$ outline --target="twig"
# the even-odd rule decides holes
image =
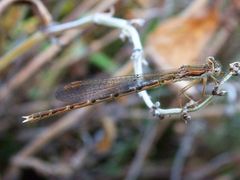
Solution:
[[[90,0],[86,1],[83,1],[80,6],[76,7],[72,13],[70,14],[72,15],[65,18],[64,17],[64,21],[67,21],[65,22],[72,20],[74,18],[78,18],[79,16],[80,14],[80,16],[84,13],[89,11],[89,9],[91,13],[91,10],[90,10],[97,2],[97,0]],[[94,11],[97,12],[98,12],[96,8]],[[109,1],[109,3],[113,3],[110,1]],[[112,4],[110,4],[111,7]],[[106,5],[105,7],[107,7]],[[80,12],[82,13],[79,13]]]
[[[33,47],[40,43],[44,40],[45,40],[47,36],[44,33],[40,32],[36,32],[29,38],[21,44],[10,51],[3,56],[1,57],[0,62],[0,72],[4,70],[7,66],[11,64],[15,59],[23,54]]]
[[[161,136],[168,125],[169,125],[170,121],[164,121],[161,123],[157,122],[159,121],[154,121],[149,124],[149,126],[145,129],[144,136],[144,137],[132,162],[130,166],[129,170],[125,179],[128,180],[133,180],[138,178],[138,177],[141,173],[142,168],[144,164],[144,162],[148,155],[154,145],[154,141]]]
[[[33,47],[37,44],[41,43],[46,37],[47,36],[40,31],[33,34],[33,35],[21,44],[10,51],[2,57],[1,56],[0,65],[0,72],[3,70],[10,64],[18,57]],[[13,3],[22,2],[26,2],[32,4],[37,11],[40,18],[43,22],[45,26],[52,24],[52,19],[51,15],[48,11],[47,9],[42,2],[43,1],[35,0],[7,0],[3,1],[0,1],[0,17],[1,15],[5,9]]]
[[[69,166],[69,165],[58,162],[56,164],[52,164],[48,163],[36,158],[30,157],[26,157],[28,158],[22,158],[14,159],[14,164],[20,166],[18,167],[27,168],[33,168],[38,172],[42,174],[49,175],[67,176],[68,176],[73,173],[72,172],[72,171]]]
[[[193,143],[196,136],[202,128],[203,126],[203,122],[199,120],[195,121],[192,121],[189,125],[187,129],[187,131],[182,139],[180,146],[178,150],[174,159],[173,165],[172,167],[170,179],[173,180],[180,180],[182,176],[182,170],[183,172],[185,162],[190,153],[192,146]]]
[[[38,172],[45,175],[50,176],[48,175],[61,176],[69,177],[74,171],[75,170],[79,169],[83,165],[88,154],[88,150],[84,148],[82,148],[78,151],[71,157],[69,162],[67,163],[63,163],[59,162],[55,163],[49,163],[33,157],[20,158],[20,157],[14,159],[14,164],[20,167],[25,168],[33,168]]]
[[[0,2],[0,16],[7,7],[14,3],[25,2],[32,4],[37,11],[38,14],[37,14],[40,18],[44,24],[46,26],[51,24],[52,22],[52,17],[50,13],[48,11],[46,7],[42,2],[43,1],[37,0],[5,0]]]
[[[223,153],[219,155],[213,159],[207,164],[204,164],[203,167],[199,168],[196,170],[192,172],[187,174],[184,178],[184,179],[189,180],[196,179],[194,180],[207,179],[212,175],[221,169],[232,164],[236,164],[235,163],[239,164],[240,162],[240,157],[239,152],[233,152],[231,153]]]
[[[51,71],[51,78],[47,79],[49,80],[43,79],[40,83],[42,88],[47,87],[49,88],[50,90],[53,85],[57,85],[55,83],[57,78],[61,77],[62,72],[70,66],[82,60],[91,54],[95,53],[95,52],[99,51],[108,45],[116,39],[119,33],[116,29],[115,31],[110,32],[101,38],[94,41],[85,47],[85,45],[83,48],[84,50],[77,53],[69,53],[69,49],[73,50],[73,47],[71,46],[67,49],[65,49],[66,53],[54,63],[48,70],[50,73]],[[73,46],[77,44],[72,44]],[[80,43],[78,42],[77,42],[78,44]],[[45,93],[47,93],[46,90]]]

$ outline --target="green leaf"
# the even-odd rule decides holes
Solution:
[[[117,65],[114,63],[112,59],[107,56],[103,53],[97,52],[99,53],[95,53],[93,54],[89,57],[90,59],[90,63],[91,63],[98,67],[104,71],[106,71],[110,73],[112,72],[116,69]]]

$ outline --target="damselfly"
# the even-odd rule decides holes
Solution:
[[[56,98],[62,101],[73,103],[62,107],[58,108],[36,113],[32,114],[28,116],[22,116],[26,119],[22,122],[25,122],[43,119],[49,117],[76,109],[84,107],[105,101],[114,99],[120,97],[146,90],[163,85],[180,81],[188,80],[201,79],[218,76],[221,71],[221,66],[215,61],[213,57],[208,57],[206,64],[195,66],[186,65],[181,67],[177,70],[165,73],[159,73],[143,74],[122,76],[103,79],[86,80],[73,82],[67,85],[61,87],[57,90],[56,94]]]

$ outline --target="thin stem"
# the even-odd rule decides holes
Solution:
[[[31,37],[21,44],[10,51],[2,57],[0,59],[0,72],[2,71],[15,60],[15,59],[23,54],[31,48],[37,44],[38,44],[44,40],[45,38],[46,40],[46,35],[43,33],[39,31],[39,32],[34,33]]]

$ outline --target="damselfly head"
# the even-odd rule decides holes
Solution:
[[[207,63],[209,66],[210,67],[210,71],[215,75],[217,75],[217,76],[221,74],[222,69],[220,64],[216,61],[214,57],[210,56],[207,58]]]

